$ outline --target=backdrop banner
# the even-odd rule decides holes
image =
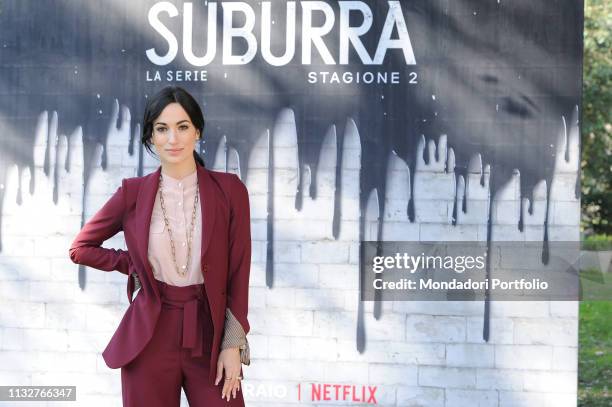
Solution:
[[[0,301],[17,315],[33,313],[28,324],[14,317],[0,317],[5,338],[38,336],[27,329],[47,329],[55,335],[46,350],[57,357],[79,351],[98,359],[101,346],[83,349],[72,338],[97,328],[110,332],[122,315],[114,312],[111,325],[100,328],[90,318],[109,318],[96,306],[126,305],[124,275],[65,265],[70,239],[127,177],[147,175],[160,165],[140,144],[145,101],[164,86],[179,85],[194,95],[204,111],[205,128],[197,149],[209,169],[237,173],[250,192],[253,247],[250,304],[252,361],[244,376],[257,386],[244,398],[254,402],[277,403],[330,401],[392,405],[440,405],[464,399],[475,405],[490,397],[512,404],[537,394],[560,394],[576,390],[557,377],[532,379],[532,387],[476,381],[476,377],[537,369],[575,379],[575,372],[554,358],[575,352],[577,317],[572,311],[555,312],[541,297],[534,306],[495,300],[488,289],[451,307],[447,301],[381,300],[380,294],[364,291],[360,249],[365,243],[374,257],[379,242],[480,242],[478,254],[503,260],[494,242],[531,242],[523,263],[555,264],[554,241],[579,241],[580,196],[579,155],[583,44],[583,2],[579,0],[498,0],[316,1],[0,0],[0,272],[10,294]],[[48,384],[28,369],[29,342],[24,339],[23,358],[15,367],[29,385]],[[117,391],[85,388],[86,400],[116,405]],[[65,317],[74,301],[88,303],[86,320]],[[491,278],[504,261],[483,262],[482,279]],[[20,302],[42,306],[41,317]],[[0,354],[13,354],[5,339]],[[556,334],[534,333],[536,325]],[[577,290],[562,299],[578,299]],[[90,290],[114,290],[93,295]]]

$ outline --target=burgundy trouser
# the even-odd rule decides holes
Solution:
[[[209,376],[212,336],[213,330],[209,307],[200,283],[182,287],[169,285],[157,280],[162,300],[162,309],[152,338],[145,348],[133,361],[121,368],[122,397],[124,407],[180,407],[181,387],[183,387],[190,407],[213,407],[220,406],[243,407],[244,403],[241,389],[236,392],[236,398],[231,397],[229,402],[221,398],[224,378],[215,386],[209,383]]]

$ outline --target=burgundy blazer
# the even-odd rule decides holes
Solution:
[[[149,229],[161,171],[160,165],[156,171],[145,176],[122,179],[122,184],[104,205],[83,227],[74,240],[69,250],[69,256],[74,263],[81,264],[104,271],[117,271],[128,275],[127,290],[129,305],[115,332],[103,353],[104,360],[110,368],[120,368],[134,359],[144,348],[152,337],[161,308],[160,292],[148,259]],[[247,318],[251,251],[250,212],[248,190],[236,174],[213,171],[196,164],[197,168],[202,218],[201,270],[205,278],[204,290],[211,310],[214,332],[211,352],[210,383],[214,384],[217,363],[224,330],[226,308],[228,306],[247,334],[250,328]],[[123,230],[128,250],[104,248],[101,243]],[[133,301],[132,296],[134,289],[133,273],[137,274],[142,286]]]

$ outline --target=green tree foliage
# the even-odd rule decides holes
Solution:
[[[610,91],[612,72],[612,54],[610,48],[612,44],[612,0],[585,0],[583,95],[581,185],[582,198],[583,228],[587,234],[594,233],[612,234],[610,215],[612,208],[612,194],[610,190],[610,183],[612,168],[612,95]]]

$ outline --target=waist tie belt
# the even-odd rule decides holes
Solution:
[[[203,293],[203,284],[197,284],[186,286],[174,286],[158,280],[156,280],[158,285],[163,307],[170,309],[183,309],[183,321],[182,344],[183,348],[191,349],[191,357],[203,356],[203,347],[204,341],[203,335],[204,323],[203,325],[204,312],[208,311],[208,305],[205,297]]]

